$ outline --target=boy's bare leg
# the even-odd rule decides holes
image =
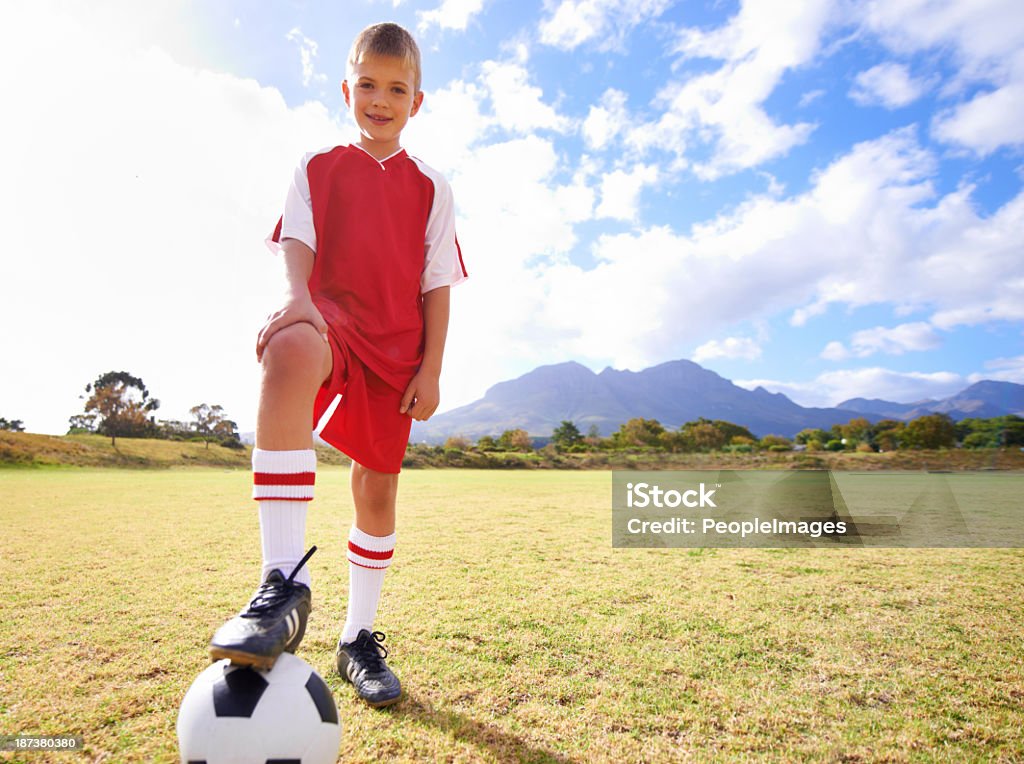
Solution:
[[[347,615],[337,652],[339,673],[354,685],[359,696],[372,706],[379,707],[391,705],[401,698],[401,687],[398,679],[382,659],[388,654],[381,644],[385,638],[373,628],[386,569],[390,564],[395,544],[395,522],[398,475],[378,472],[353,462],[351,470],[351,484],[355,508],[355,522],[350,531],[348,549],[350,581]]]
[[[286,325],[271,336],[262,354],[263,379],[257,424],[257,448],[253,451],[254,497],[258,499],[263,561],[262,583],[246,608],[216,631],[209,646],[212,659],[226,658],[240,664],[270,669],[282,651],[294,651],[302,639],[311,605],[310,579],[304,556],[306,509],[313,494],[317,461],[312,446],[312,410],[318,388],[332,370],[331,351],[319,333],[308,322]]]
[[[332,372],[332,354],[329,346],[310,323],[296,323],[281,329],[272,336],[263,355],[263,374],[257,420],[256,445],[259,449],[278,451],[312,448],[312,420],[313,406],[318,389]]]
[[[372,632],[386,570],[390,565],[395,544],[395,522],[398,475],[373,471],[353,461],[351,472],[351,485],[355,509],[355,521],[350,531],[348,549],[350,588],[346,620],[341,641],[351,643],[363,629]]]
[[[351,472],[351,485],[355,509],[355,525],[361,530],[374,536],[386,536],[392,534],[395,529],[396,503],[398,480],[399,474],[382,473],[372,470],[353,462]]]

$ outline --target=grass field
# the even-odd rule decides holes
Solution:
[[[362,706],[333,671],[333,649],[343,617],[347,575],[343,545],[351,515],[345,467],[322,468],[307,537],[321,548],[312,559],[314,610],[300,654],[318,669],[335,693],[344,727],[343,761],[1024,761],[1024,550],[613,550],[610,545],[610,474],[606,472],[407,471],[402,478],[397,554],[387,579],[379,622],[408,695],[399,706],[381,713]],[[176,762],[176,706],[195,675],[206,665],[205,646],[213,629],[245,602],[259,577],[258,529],[246,471],[193,468],[160,470],[46,469],[0,471],[0,521],[5,532],[0,568],[5,593],[0,614],[0,734],[82,734],[86,754],[0,754],[17,761]]]

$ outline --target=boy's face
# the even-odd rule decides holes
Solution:
[[[360,131],[360,145],[379,160],[398,152],[400,135],[409,119],[417,113],[422,102],[423,93],[414,91],[414,73],[402,59],[385,56],[367,55],[353,67],[349,77],[342,85],[346,104],[352,110]]]

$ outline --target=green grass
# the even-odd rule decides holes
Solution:
[[[610,474],[603,472],[406,471],[402,476],[396,561],[388,574],[378,627],[387,632],[392,664],[408,692],[401,705],[383,713],[362,706],[333,671],[333,648],[343,619],[347,574],[343,544],[351,517],[346,468],[325,467],[310,514],[308,540],[321,548],[311,561],[315,608],[299,654],[318,669],[335,693],[344,727],[342,757],[344,761],[1024,761],[1024,551],[1014,550],[612,550],[610,544]],[[259,577],[259,542],[247,471],[193,468],[156,471],[38,469],[0,471],[0,522],[5,531],[0,567],[5,593],[0,610],[0,734],[82,734],[87,755],[34,753],[24,761],[176,762],[176,706],[205,663],[205,647],[212,630],[244,603]]]

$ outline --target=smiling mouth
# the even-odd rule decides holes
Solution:
[[[367,118],[371,121],[376,124],[381,125],[385,124],[391,121],[391,118],[379,115],[367,114]]]

